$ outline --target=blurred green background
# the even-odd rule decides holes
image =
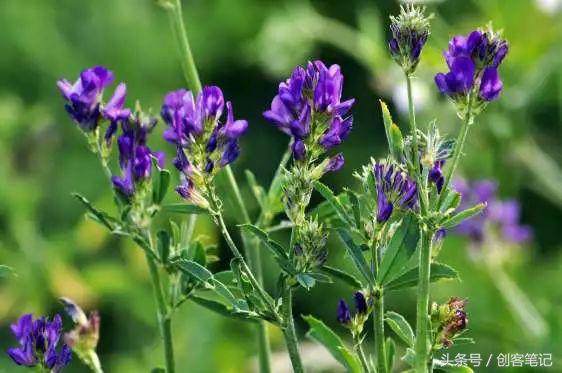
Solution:
[[[116,80],[127,82],[129,106],[137,99],[158,112],[164,93],[185,85],[166,13],[151,0],[0,0],[0,263],[13,267],[17,275],[0,280],[0,372],[18,371],[3,351],[15,343],[8,326],[22,313],[51,314],[63,311],[56,298],[66,295],[88,309],[100,309],[102,322],[100,357],[107,372],[144,372],[162,362],[150,283],[142,252],[127,240],[112,237],[85,217],[83,208],[70,195],[77,190],[102,207],[111,208],[111,193],[94,156],[88,152],[84,138],[67,117],[55,81],[63,76],[73,81],[81,69],[101,63],[115,72]],[[441,131],[456,134],[459,124],[451,104],[437,95],[432,76],[445,68],[441,55],[451,37],[492,21],[510,42],[510,54],[500,69],[505,88],[499,101],[492,104],[473,126],[461,168],[465,177],[498,179],[501,197],[520,199],[523,222],[534,227],[534,240],[523,247],[505,247],[501,267],[526,294],[532,306],[518,301],[516,294],[501,295],[496,274],[483,260],[474,260],[464,239],[453,236],[446,241],[441,260],[458,268],[463,281],[434,285],[432,299],[441,302],[453,295],[469,298],[470,335],[478,344],[451,348],[449,354],[464,353],[552,353],[556,371],[562,371],[562,168],[562,42],[561,1],[554,0],[427,1],[428,10],[434,14],[431,38],[425,50],[414,87],[420,125],[436,118]],[[278,82],[287,76],[294,66],[316,58],[341,65],[345,76],[344,97],[356,97],[354,129],[342,148],[347,160],[345,169],[325,179],[336,190],[355,183],[351,173],[371,158],[386,153],[384,133],[377,98],[389,102],[396,121],[405,126],[405,88],[401,73],[387,55],[388,15],[397,13],[398,3],[391,1],[184,0],[186,24],[203,83],[221,85],[228,100],[233,100],[236,116],[250,120],[251,129],[242,141],[242,155],[233,167],[243,185],[243,169],[251,169],[262,183],[267,185],[286,146],[287,138],[261,117],[275,93]],[[181,372],[247,372],[254,369],[256,349],[251,326],[212,314],[188,302],[173,320],[178,366]],[[351,296],[353,290],[336,283],[297,293],[295,314],[315,314],[345,335],[344,329],[334,325],[337,299]],[[312,364],[313,371],[339,371],[333,360],[303,337],[304,359]],[[386,305],[414,320],[414,292],[404,291],[390,295]],[[276,371],[285,371],[284,345],[279,331],[271,329]],[[199,219],[196,233],[221,244],[218,232],[208,220]],[[546,330],[529,332],[526,307],[538,312],[545,321]],[[330,241],[330,264],[348,266],[337,238]],[[228,265],[228,251],[221,245],[216,271]],[[268,261],[268,286],[273,286],[277,269]],[[172,151],[160,140],[161,124],[152,147]],[[68,371],[86,371],[75,358]],[[304,335],[305,325],[298,319],[299,334]],[[233,211],[226,205],[232,223]]]

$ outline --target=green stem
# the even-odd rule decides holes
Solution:
[[[303,373],[304,369],[302,363],[298,348],[298,342],[295,329],[292,308],[292,290],[289,284],[285,283],[284,290],[282,296],[282,308],[284,324],[283,331],[284,337],[293,368],[294,373]]]
[[[374,333],[376,353],[377,369],[377,373],[386,373],[386,351],[384,331],[384,300],[382,290],[380,290],[375,294],[373,316]]]
[[[146,254],[146,258],[154,291],[154,295],[157,306],[157,315],[164,346],[166,371],[168,373],[174,373],[175,371],[173,346],[171,326],[171,320],[166,303],[159,273],[157,265],[153,258]],[[150,239],[150,243],[152,248],[152,240]],[[147,232],[149,238],[151,233]]]
[[[474,119],[472,113],[473,94],[471,94],[468,99],[467,109],[465,115],[465,119],[462,126],[461,130],[456,140],[455,145],[453,152],[453,159],[450,167],[446,176],[442,190],[446,191],[449,185],[460,160],[460,159],[470,126],[473,124]],[[441,193],[437,206],[440,207],[443,202],[446,193]]]
[[[170,20],[180,53],[180,60],[186,81],[189,87],[195,94],[199,93],[202,89],[201,83],[191,50],[183,18],[181,2],[180,0],[174,0],[170,6],[166,7],[169,12]]]
[[[364,371],[364,372],[369,373],[371,372],[370,366],[366,358],[366,356],[363,349],[361,341],[357,338],[355,338],[354,343],[355,350],[359,358]]]
[[[423,226],[420,230],[421,236],[420,238],[421,242],[419,258],[419,278],[417,296],[416,341],[415,345],[416,359],[416,373],[422,373],[427,372],[428,368],[429,338],[429,324],[428,315],[430,291],[429,287],[430,281],[431,249],[432,233]]]
[[[407,93],[408,97],[409,117],[410,128],[412,137],[413,152],[411,161],[411,171],[413,171],[413,175],[418,185],[418,194],[420,202],[420,207],[423,214],[427,213],[428,199],[426,192],[421,187],[422,184],[421,179],[420,161],[418,160],[419,155],[419,151],[417,137],[417,129],[413,96],[412,85],[411,81],[412,77],[406,73]]]

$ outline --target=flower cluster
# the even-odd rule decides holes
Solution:
[[[31,314],[27,314],[20,317],[18,321],[11,325],[11,329],[21,346],[8,349],[7,353],[17,365],[32,367],[40,366],[55,373],[60,371],[71,361],[71,350],[65,343],[59,351],[57,350],[62,330],[62,321],[60,315],[55,315],[51,321],[45,317],[41,317],[35,320]]]
[[[358,291],[354,294],[355,310],[355,315],[351,315],[350,307],[344,299],[341,299],[338,304],[337,313],[337,321],[351,330],[354,337],[360,335],[363,329],[363,324],[367,321],[369,313],[370,312],[368,302],[363,292]]]
[[[204,203],[204,199],[199,194],[204,187],[208,177],[212,177],[219,169],[233,162],[238,156],[240,152],[238,142],[240,137],[246,132],[248,125],[247,120],[235,120],[231,103],[226,101],[226,122],[220,121],[225,105],[223,94],[220,88],[215,86],[205,86],[195,99],[192,92],[181,89],[169,93],[165,96],[160,115],[168,126],[164,133],[164,139],[176,146],[177,154],[173,164],[182,174],[182,183],[176,190],[180,196],[195,203]]]
[[[508,43],[498,34],[490,29],[486,31],[480,30],[473,31],[465,37],[460,35],[455,36],[450,42],[448,50],[443,54],[450,71],[446,74],[440,73],[435,76],[435,81],[440,92],[447,95],[456,101],[462,102],[470,94],[476,95],[475,106],[497,99],[503,87],[498,71],[499,66],[508,52]]]
[[[391,164],[376,162],[373,168],[377,197],[377,206],[376,219],[378,223],[383,223],[389,220],[396,206],[403,209],[412,209],[415,205],[417,201],[417,185],[406,173],[400,170],[398,166]]]
[[[464,221],[456,227],[456,231],[460,234],[468,236],[474,245],[479,246],[483,244],[489,234],[491,229],[499,229],[502,238],[505,242],[517,244],[526,241],[533,235],[530,227],[520,224],[520,207],[517,201],[513,200],[501,201],[496,197],[497,184],[490,180],[479,180],[472,183],[469,183],[461,179],[454,180],[454,188],[462,195],[462,201],[458,209],[460,211],[476,204],[486,202],[487,206],[483,212],[469,219]]]
[[[433,348],[435,349],[448,348],[454,344],[454,338],[460,335],[460,333],[466,329],[468,322],[467,314],[465,310],[466,300],[455,297],[451,297],[444,305],[439,305],[435,303],[432,305],[431,316],[432,323],[437,332]]]
[[[335,64],[328,67],[321,61],[309,62],[306,69],[300,66],[296,67],[289,79],[279,85],[278,93],[274,98],[271,105],[271,109],[264,113],[264,117],[277,126],[280,130],[293,138],[292,151],[294,157],[297,161],[306,160],[312,162],[328,150],[340,144],[347,137],[351,130],[353,119],[351,115],[346,116],[354,102],[354,98],[341,102],[343,79],[339,66]],[[337,160],[331,164],[329,171],[335,171],[343,166],[343,156],[339,154]]]
[[[138,109],[129,119],[121,122],[122,133],[117,140],[119,152],[119,164],[122,172],[122,176],[112,176],[112,182],[116,189],[126,196],[131,197],[140,189],[146,185],[146,181],[150,179],[152,172],[152,158],[157,159],[160,167],[164,167],[164,154],[161,152],[155,152],[150,149],[147,144],[147,138],[157,123],[157,119],[143,113]]]
[[[73,84],[63,78],[56,83],[66,101],[65,108],[68,113],[74,121],[83,131],[87,133],[95,131],[98,127],[101,117],[109,120],[112,124],[108,129],[105,137],[110,138],[112,134],[116,129],[117,122],[121,120],[126,120],[130,114],[130,110],[123,107],[126,94],[126,87],[124,83],[120,83],[117,87],[113,96],[107,104],[103,105],[102,101],[104,89],[113,83],[114,77],[112,72],[104,67],[100,66],[96,66],[82,71],[77,81]]]
[[[424,15],[424,8],[416,7],[412,5],[402,6],[399,16],[390,16],[391,22],[390,28],[392,33],[392,37],[389,42],[389,47],[392,58],[400,65],[407,74],[413,74],[419,62],[422,49],[427,41],[430,31],[429,18]]]

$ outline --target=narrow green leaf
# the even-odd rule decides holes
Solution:
[[[366,261],[363,255],[361,248],[354,243],[351,237],[346,230],[342,229],[337,229],[341,239],[344,243],[350,256],[356,267],[368,284],[374,285],[373,280],[369,266]]]
[[[314,286],[316,282],[314,278],[305,273],[299,273],[296,275],[296,279],[301,286],[308,290],[309,290]]]
[[[460,205],[461,199],[461,194],[453,190],[450,189],[446,191],[447,194],[439,210],[443,213],[447,212],[449,210],[453,211]]]
[[[344,282],[350,286],[354,289],[361,289],[364,287],[361,283],[357,278],[350,274],[340,269],[324,265],[321,270],[325,273]]]
[[[339,217],[341,219],[348,224],[352,226],[352,222],[346,211],[344,207],[335,195],[330,188],[318,181],[314,183],[314,187],[332,206]]]
[[[191,204],[183,203],[175,203],[169,204],[163,206],[164,211],[173,213],[190,214],[203,214],[208,212],[208,210],[199,206]]]
[[[415,339],[413,331],[411,327],[405,318],[401,315],[395,312],[387,311],[385,315],[385,321],[394,332],[405,342],[408,347],[414,347]]]
[[[215,301],[194,295],[190,298],[196,303],[206,308],[223,316],[229,317],[233,317],[243,321],[252,322],[256,322],[257,320],[254,314],[247,312],[236,311],[229,308],[225,304]]]
[[[387,106],[383,100],[379,100],[381,107],[385,132],[390,152],[393,158],[398,161],[402,161],[402,157],[404,146],[404,141],[400,129],[395,125],[393,121],[390,113]]]
[[[385,290],[397,290],[414,286],[418,283],[419,277],[419,268],[415,267],[405,272],[389,282],[384,286]],[[436,282],[443,279],[459,279],[458,272],[449,266],[441,263],[433,262],[431,266],[430,282]]]
[[[253,195],[262,210],[267,210],[267,196],[264,188],[257,183],[255,176],[250,170],[245,170],[245,174],[248,184]]]
[[[333,281],[331,277],[323,273],[317,272],[307,272],[306,274],[311,277],[318,282],[327,283],[333,283]]]
[[[107,228],[112,231],[115,229],[116,223],[119,221],[108,214],[94,207],[88,199],[81,195],[77,193],[71,194],[86,207],[91,214],[94,220],[103,225]]]
[[[307,334],[307,336],[323,345],[330,353],[333,357],[351,372],[361,372],[361,364],[359,358],[353,353],[347,349],[338,335],[321,321],[309,315],[310,316],[303,316],[303,318],[308,324],[310,328]]]
[[[160,261],[163,263],[167,263],[169,258],[170,250],[170,236],[167,231],[163,230],[162,230],[157,233],[157,244],[158,252],[160,257]]]
[[[194,261],[181,259],[174,261],[174,264],[183,272],[194,277],[199,280],[206,283],[213,278],[213,274],[207,269],[198,263]]]
[[[167,193],[170,182],[171,175],[169,171],[165,169],[157,169],[153,176],[152,183],[153,191],[152,189],[153,195],[153,200],[154,204],[159,205],[163,200]]]
[[[356,227],[360,230],[362,229],[361,219],[361,215],[360,202],[358,196],[353,191],[349,190],[348,189],[347,194],[351,203],[353,213]]]
[[[416,249],[419,238],[419,228],[413,214],[407,214],[402,220],[401,224],[396,230],[389,243],[383,255],[379,271],[377,275],[379,283],[386,284],[391,281],[403,270],[405,265],[414,253]]]
[[[258,227],[254,225],[250,224],[244,224],[239,226],[242,230],[246,231],[252,234],[262,242],[263,242],[268,249],[276,256],[284,259],[288,259],[288,255],[285,249],[280,244],[273,240],[269,238],[269,235]]]
[[[414,367],[415,365],[416,355],[415,350],[411,348],[407,348],[405,354],[401,357],[401,361],[402,360],[408,364],[409,366]]]
[[[483,211],[486,207],[486,203],[480,203],[470,208],[466,209],[446,220],[440,225],[445,229],[449,229],[454,227],[465,220],[469,219],[473,217]]]

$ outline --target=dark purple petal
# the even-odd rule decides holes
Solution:
[[[226,102],[227,110],[227,121],[224,128],[224,132],[227,138],[232,139],[237,139],[245,133],[248,127],[248,122],[245,120],[234,120],[231,102]]]
[[[124,108],[124,106],[126,95],[126,87],[125,83],[120,83],[116,88],[114,93],[111,99],[105,106],[102,111],[104,117],[112,122],[116,122],[120,120],[125,120],[129,117],[131,113],[130,109]]]
[[[337,310],[337,321],[342,324],[347,324],[351,323],[351,314],[349,308],[349,307],[346,302],[342,298],[339,302]]]
[[[368,309],[367,303],[365,297],[362,292],[357,292],[354,294],[354,298],[356,307],[356,312],[359,314],[363,314],[363,315],[367,313]]]
[[[304,142],[301,140],[295,140],[292,144],[292,150],[293,156],[296,160],[300,160],[303,159],[306,153],[306,148]]]
[[[209,120],[216,121],[222,114],[224,106],[224,99],[223,94],[220,88],[216,86],[205,86],[200,94],[199,94],[197,99],[198,109],[202,113],[204,120]]]
[[[497,69],[489,67],[485,69],[481,79],[480,92],[480,97],[485,101],[492,101],[498,98],[503,87],[503,84],[500,79],[498,74]]]

